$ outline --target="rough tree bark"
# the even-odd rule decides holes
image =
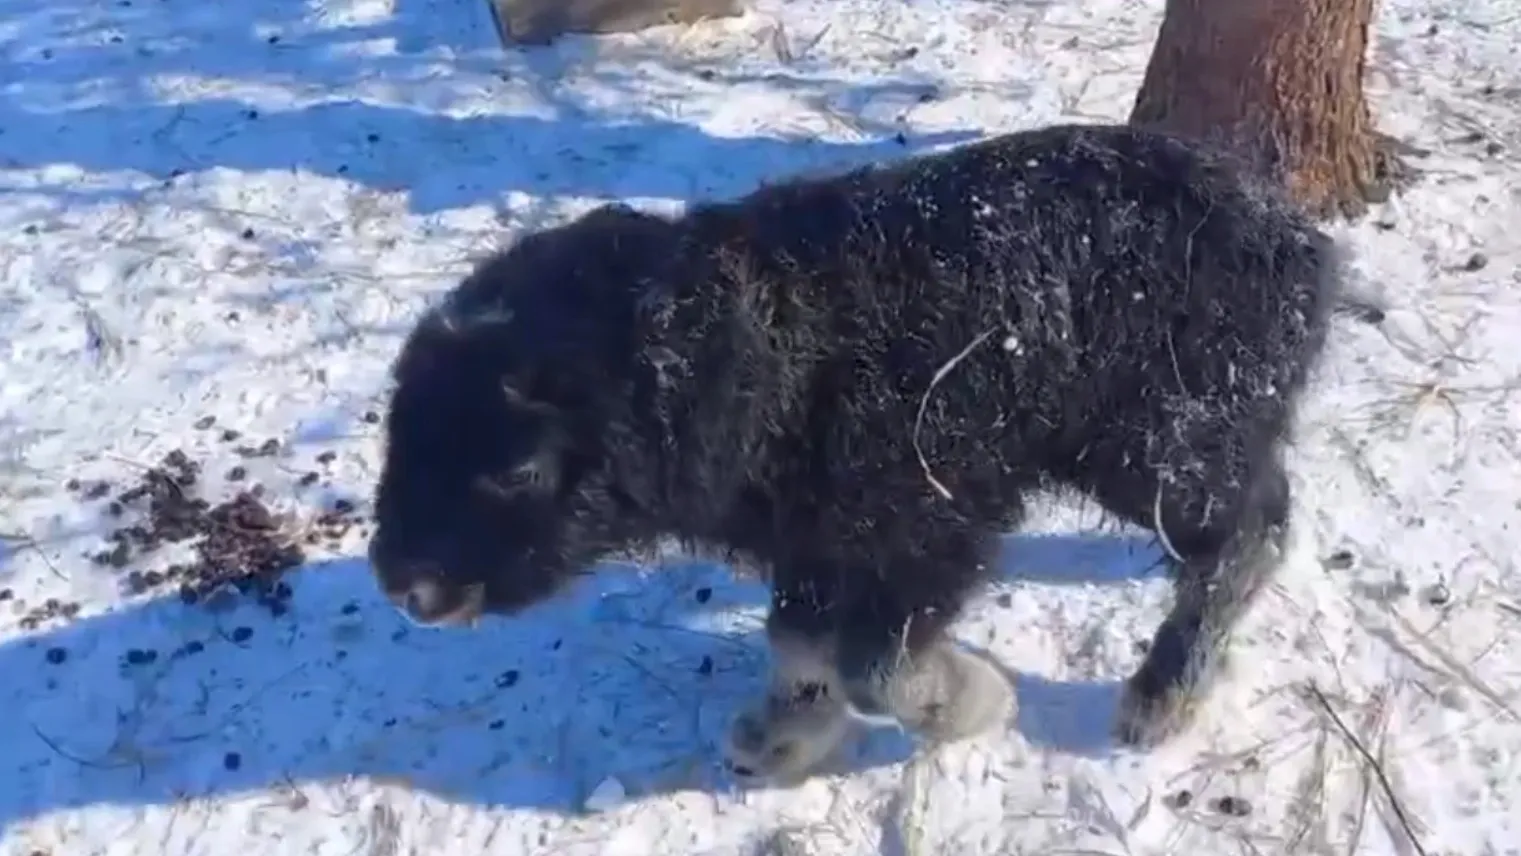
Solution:
[[[1296,200],[1320,217],[1359,217],[1371,202],[1383,201],[1413,174],[1397,157],[1394,141],[1376,133],[1362,86],[1374,0],[1167,0],[1164,19],[1130,119],[1131,123],[1224,143],[1287,187]]]

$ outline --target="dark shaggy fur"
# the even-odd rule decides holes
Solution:
[[[1343,264],[1330,239],[1274,194],[1248,184],[1226,159],[1175,139],[1127,127],[1063,126],[1016,133],[883,167],[768,187],[736,202],[699,205],[673,220],[612,205],[525,239],[483,264],[417,327],[397,361],[372,555],[380,583],[421,622],[515,611],[546,598],[601,557],[672,537],[739,555],[769,571],[774,591],[771,637],[824,660],[798,697],[893,717],[926,733],[961,737],[966,728],[947,724],[969,666],[946,648],[946,628],[992,574],[997,536],[1017,524],[1031,491],[1056,485],[1081,490],[1122,520],[1161,531],[1178,562],[1175,604],[1129,685],[1117,732],[1131,744],[1151,744],[1178,729],[1212,673],[1229,631],[1278,564],[1291,497],[1279,454],[1342,292]]]

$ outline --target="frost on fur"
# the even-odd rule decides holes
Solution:
[[[1327,236],[1269,190],[1249,185],[1231,162],[1193,144],[1129,127],[1065,126],[1015,133],[892,165],[770,186],[738,201],[698,205],[676,219],[606,205],[566,225],[528,236],[483,264],[418,326],[397,360],[372,554],[380,585],[419,621],[467,620],[482,612],[509,613],[545,599],[602,556],[648,547],[666,535],[746,558],[770,571],[772,639],[807,640],[832,671],[814,682],[834,705],[894,718],[935,738],[934,722],[995,724],[999,717],[946,712],[975,684],[988,710],[1010,710],[948,647],[947,627],[991,575],[997,536],[1019,522],[1030,492],[1054,483],[1083,491],[1121,519],[1157,530],[1177,564],[1176,602],[1128,686],[1116,727],[1124,743],[1149,746],[1180,729],[1206,689],[1232,626],[1275,570],[1290,500],[1279,453],[1343,292],[1340,253]],[[770,745],[765,735],[744,734],[746,746]],[[836,723],[833,706],[808,713]]]

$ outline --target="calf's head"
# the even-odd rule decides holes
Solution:
[[[393,366],[394,387],[386,420],[386,449],[375,497],[376,526],[369,555],[380,588],[411,620],[425,624],[469,624],[485,613],[511,613],[548,597],[601,556],[628,544],[632,505],[612,474],[604,448],[620,393],[617,378],[633,355],[634,259],[647,258],[658,243],[638,238],[662,233],[663,221],[610,206],[557,229],[529,236],[480,267],[414,329]]]
[[[394,369],[395,383],[386,422],[386,450],[375,498],[376,526],[369,550],[373,571],[383,592],[411,619],[422,624],[468,624],[487,611],[511,611],[553,591],[566,571],[562,529],[566,513],[564,467],[555,410],[531,399],[502,373],[501,358],[509,356],[510,344],[490,340],[514,332],[507,325],[478,321],[455,321],[438,314],[425,318],[410,337]]]

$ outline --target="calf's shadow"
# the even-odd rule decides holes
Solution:
[[[463,803],[576,812],[601,781],[614,776],[633,795],[730,787],[718,764],[718,744],[730,718],[758,689],[767,657],[760,630],[767,590],[717,566],[689,562],[654,570],[607,565],[566,596],[509,620],[494,620],[474,631],[421,629],[407,624],[379,597],[362,559],[316,563],[293,576],[292,611],[277,620],[251,605],[216,613],[169,598],[133,604],[0,645],[0,673],[7,677],[0,728],[0,831],[37,815],[101,804],[145,806],[353,776],[386,777]],[[1135,577],[1155,561],[1139,537],[1025,536],[1012,539],[1018,577],[1036,582],[1111,583]],[[1068,751],[1103,751],[1114,686],[1060,683],[1020,674],[1021,711],[1016,725],[1031,741]],[[897,732],[881,731],[865,741],[847,764],[862,770],[902,760],[911,747]]]

